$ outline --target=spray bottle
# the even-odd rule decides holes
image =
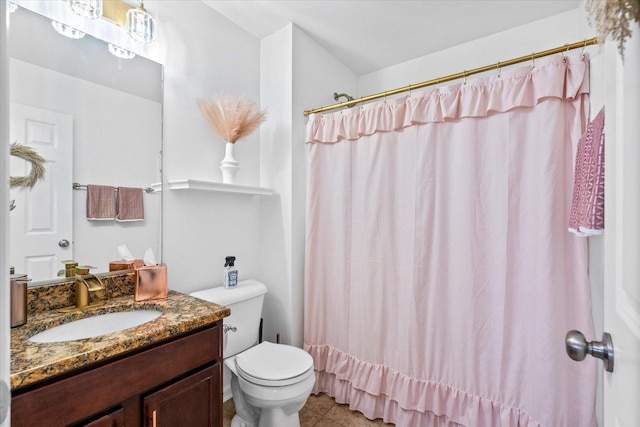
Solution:
[[[225,258],[224,281],[224,289],[234,289],[237,285],[237,278],[238,272],[234,265],[236,257],[232,256],[228,256]]]

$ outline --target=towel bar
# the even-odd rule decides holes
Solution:
[[[87,185],[77,183],[73,183],[71,187],[75,190],[87,189]],[[154,189],[150,187],[145,187],[147,188],[143,188],[143,191],[147,193],[151,193],[156,191]],[[114,188],[117,192],[118,188],[119,187],[115,187]]]

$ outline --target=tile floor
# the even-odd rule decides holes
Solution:
[[[385,423],[380,419],[374,420],[370,420],[366,418],[359,412],[350,410],[348,406],[336,403],[334,399],[325,394],[310,395],[305,406],[300,413],[300,421],[301,427],[393,427],[393,424]],[[229,427],[231,424],[231,420],[235,412],[232,398],[224,403],[224,416],[223,427]]]

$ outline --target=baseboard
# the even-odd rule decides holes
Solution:
[[[227,385],[223,387],[223,402],[225,402],[232,398],[232,394],[231,387],[230,385]]]

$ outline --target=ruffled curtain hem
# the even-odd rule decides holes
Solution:
[[[472,427],[510,426],[527,427],[541,427],[541,424],[525,411],[507,404],[462,391],[450,385],[430,380],[411,378],[386,366],[368,363],[327,345],[312,345],[305,344],[304,348],[313,356],[316,375],[316,382],[313,393],[325,393],[335,398],[338,403],[348,403],[350,408],[362,412],[367,418],[374,419],[381,418],[386,422],[394,423],[399,426],[449,426],[458,425]]]
[[[334,143],[344,140],[356,140],[362,136],[371,135],[377,132],[391,132],[414,125],[450,121],[465,118],[477,118],[508,111],[520,107],[534,107],[543,99],[551,97],[566,100],[573,100],[589,92],[588,56],[565,57],[561,55],[555,55],[537,60],[534,68],[528,66],[506,71],[494,76],[474,79],[467,82],[414,93],[404,97],[367,104],[351,109],[328,114],[314,114],[310,116],[307,126],[306,143]]]

